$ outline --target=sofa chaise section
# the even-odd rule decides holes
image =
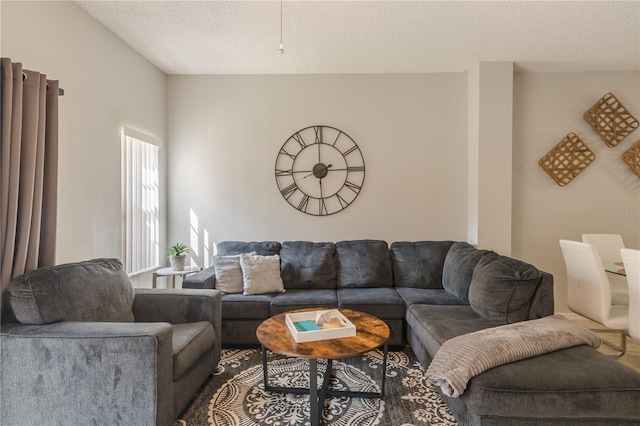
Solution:
[[[456,398],[440,394],[460,424],[469,425],[575,425],[589,424],[611,425],[640,423],[640,374],[587,346],[581,345],[495,367],[472,378],[463,394]],[[447,252],[442,267],[442,281],[444,290],[453,294],[460,300],[459,304],[441,304],[441,298],[435,298],[432,303],[414,303],[407,307],[407,340],[425,370],[442,345],[451,338],[517,321],[536,319],[553,314],[553,276],[523,262],[488,251],[480,251],[464,243],[454,243]],[[516,313],[511,295],[505,290],[520,292],[527,297],[518,300],[519,306]],[[509,283],[513,285],[506,289],[499,286]],[[503,306],[498,316],[495,306]]]

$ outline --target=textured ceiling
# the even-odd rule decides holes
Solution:
[[[283,1],[283,38],[285,54],[278,53],[280,38],[280,1],[76,1],[75,2],[146,58],[168,74],[276,74],[305,73],[417,73],[466,71],[479,61],[513,61],[520,70],[551,71],[596,70],[640,70],[640,1],[444,1]]]

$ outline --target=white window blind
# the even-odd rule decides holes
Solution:
[[[123,132],[124,144],[124,194],[125,236],[125,269],[130,276],[156,269],[159,265],[160,253],[159,245],[160,231],[159,206],[159,169],[158,146],[141,139],[146,139],[143,135],[125,128]]]

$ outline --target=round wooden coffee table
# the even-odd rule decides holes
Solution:
[[[321,411],[326,395],[368,398],[384,398],[385,377],[390,329],[385,322],[374,316],[362,312],[345,309],[337,309],[356,326],[356,336],[299,343],[296,343],[284,320],[287,314],[309,311],[323,310],[327,308],[312,308],[283,313],[265,320],[258,328],[256,334],[262,348],[263,376],[265,390],[276,392],[285,392],[297,394],[310,394],[311,426],[319,425]],[[332,360],[336,359],[354,357],[375,349],[383,345],[383,355],[382,376],[380,392],[363,392],[331,390],[329,384],[332,368]],[[269,386],[266,349],[280,354],[292,357],[309,359],[310,389]],[[327,359],[327,365],[323,382],[319,390],[317,386],[317,359]]]

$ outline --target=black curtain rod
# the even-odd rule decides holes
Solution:
[[[58,91],[58,95],[60,96],[64,96],[64,89],[59,87]],[[27,79],[27,77],[26,73],[23,72],[23,81]],[[49,85],[47,82],[46,87],[48,91],[48,89]]]

